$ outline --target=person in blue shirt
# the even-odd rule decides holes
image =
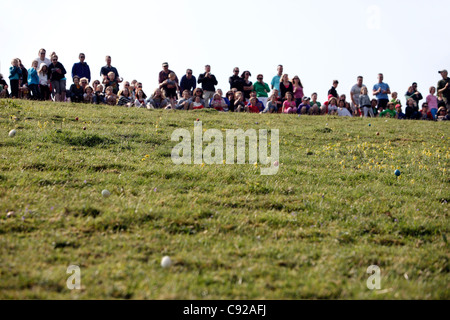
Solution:
[[[281,97],[280,84],[281,77],[283,74],[283,65],[278,65],[277,70],[277,75],[273,77],[272,81],[271,82],[271,88],[272,90],[276,89],[278,91],[279,97]]]
[[[12,97],[17,98],[19,97],[19,82],[22,75],[22,71],[19,65],[19,61],[16,57],[16,59],[13,59],[11,63],[12,65],[9,70],[10,71],[9,80],[10,78],[11,95]]]
[[[378,103],[377,108],[378,106],[378,112],[380,112],[386,109],[388,102],[389,104],[389,99],[388,95],[392,93],[391,92],[389,86],[389,85],[383,82],[384,77],[382,73],[381,72],[378,76],[378,83],[374,85],[373,90],[373,95],[375,95],[377,99]]]
[[[34,100],[40,100],[41,94],[40,96],[39,83],[39,76],[37,72],[38,62],[37,60],[34,60],[30,69],[28,69],[28,79],[27,77],[28,85],[29,90],[30,88],[31,94],[31,99]]]
[[[193,76],[193,72],[191,69],[187,69],[186,74],[181,79],[180,86],[179,84],[180,90],[180,92],[184,92],[184,90],[188,90],[190,93],[191,96],[196,88],[196,85],[197,81],[195,76]]]
[[[90,68],[86,62],[85,61],[85,54],[80,52],[79,57],[80,62],[73,65],[72,72],[72,77],[73,79],[76,75],[77,76],[81,79],[82,78],[87,78],[90,83],[91,79],[91,75]]]

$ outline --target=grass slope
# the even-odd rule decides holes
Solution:
[[[390,299],[449,299],[449,174],[449,126],[445,123],[400,121],[379,119],[345,119],[334,117],[302,117],[279,115],[221,114],[214,112],[173,112],[100,106],[0,100],[0,299],[81,299]],[[177,143],[169,140],[174,129],[185,128],[192,132],[196,118],[202,119],[204,129],[280,129],[280,170],[276,176],[262,176],[255,165],[173,165],[170,152]],[[80,265],[82,289],[70,291],[66,286],[68,265]],[[367,290],[367,270],[372,264],[381,267],[381,290]],[[175,263],[170,269],[161,269],[160,260],[168,254]],[[103,198],[100,193],[104,188],[112,192],[111,198]],[[19,132],[13,139],[7,136],[13,127]],[[393,173],[398,167],[403,175],[397,179]],[[8,211],[15,211],[14,217],[6,218]]]

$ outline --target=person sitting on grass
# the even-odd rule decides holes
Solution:
[[[338,111],[337,104],[337,100],[334,96],[329,100],[328,107],[328,115],[337,115]]]
[[[112,86],[108,86],[105,91],[105,103],[108,105],[114,106],[117,105],[117,96],[114,92],[114,88]]]
[[[414,99],[410,98],[409,98],[407,102],[407,106],[405,112],[407,120],[408,119],[416,120],[420,118],[421,116],[419,109]]]
[[[337,114],[338,116],[345,117],[352,117],[352,115],[351,113],[346,106],[347,103],[346,103],[345,99],[340,99],[338,103]]]
[[[243,92],[239,91],[235,93],[235,99],[234,106],[235,112],[245,112],[245,106],[246,106]]]
[[[447,111],[446,107],[440,107],[438,110],[437,117],[437,121],[449,121],[450,119],[450,115],[446,113],[448,112]]]
[[[68,93],[68,98],[70,98],[70,101],[74,103],[80,103],[84,101],[84,96],[83,98],[84,93],[84,89],[83,88],[80,84],[80,79],[78,76],[74,76],[73,81],[74,82],[71,86]]]
[[[310,107],[311,105],[310,114],[313,115],[320,115],[321,113],[321,107],[322,107],[321,103],[317,100],[318,96],[317,93],[314,92],[311,96]]]
[[[298,108],[297,113],[304,115],[309,114],[310,108],[311,108],[310,103],[310,98],[306,97],[303,97],[302,99],[302,103],[300,103]]]
[[[432,111],[429,111],[428,105],[426,102],[422,104],[422,110],[420,110],[420,119],[423,120],[434,120],[434,118],[431,112]]]
[[[379,116],[381,118],[385,117],[388,118],[396,118],[396,111],[394,109],[394,104],[391,102],[389,102],[387,106],[387,109],[380,113]]]
[[[282,113],[289,114],[293,114],[297,113],[298,108],[296,106],[296,102],[291,92],[287,92],[285,95],[285,100],[283,104]]]
[[[219,93],[215,93],[212,100],[211,105],[211,107],[218,111],[224,111],[228,106],[225,101],[221,96]]]
[[[402,112],[402,106],[399,104],[397,104],[395,108],[396,110],[396,119],[401,120],[402,120],[406,119],[406,115]]]
[[[204,108],[207,108],[207,101],[203,99],[203,95],[204,93],[202,88],[196,87],[198,88],[194,89],[193,95],[190,99],[190,103],[193,103],[195,99],[196,96],[199,96],[203,104]]]
[[[198,95],[194,97],[194,101],[192,103],[192,109],[195,110],[204,109],[204,103],[202,102],[202,98]]]
[[[269,98],[267,105],[263,112],[264,113],[278,113],[279,105],[281,102],[278,95],[278,90],[274,89],[272,94]]]
[[[100,84],[99,83],[95,89],[93,100],[93,103],[96,104],[104,104],[105,102],[105,96],[103,92],[103,85]]]
[[[136,92],[136,98],[134,102],[134,106],[138,108],[143,108],[147,107],[147,109],[154,109],[153,105],[149,104],[147,100],[145,99],[143,90],[138,88]]]
[[[119,99],[117,105],[120,106],[132,107],[133,105],[132,96],[130,91],[128,87],[126,86],[125,85],[123,89],[119,91],[118,96]]]
[[[259,112],[263,111],[264,109],[264,105],[262,101],[257,98],[257,93],[254,91],[253,90],[250,94],[250,99],[252,98],[256,98],[256,104],[260,111]],[[251,106],[250,105],[250,100],[247,104],[247,107]]]
[[[7,83],[3,77],[3,76],[0,72],[0,98],[8,98],[9,96],[8,88],[8,84]]]
[[[150,109],[166,109],[170,107],[168,99],[165,97],[164,93],[161,89],[157,88],[154,92],[152,96],[148,99],[147,104],[147,108]]]
[[[94,92],[93,88],[91,86],[87,86],[84,90],[85,92],[83,96],[84,103],[89,104],[93,104]]]
[[[251,113],[260,113],[260,110],[257,104],[258,103],[258,99],[255,97],[251,97],[249,103],[250,103],[246,108],[246,112]]]
[[[182,94],[182,98],[177,102],[176,107],[177,110],[189,110],[190,108],[191,101],[190,100],[190,91],[186,89],[187,90],[184,90]]]

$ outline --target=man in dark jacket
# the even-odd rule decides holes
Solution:
[[[215,87],[218,83],[215,76],[211,73],[211,69],[210,65],[206,65],[205,68],[205,73],[199,75],[198,84],[202,84],[202,88],[204,92],[203,97],[204,101],[208,101],[214,96],[215,92]]]
[[[90,69],[88,65],[85,61],[85,54],[80,52],[79,57],[80,62],[73,65],[72,72],[72,78],[76,76],[77,76],[81,79],[82,78],[87,78],[90,83],[91,80],[91,76]]]

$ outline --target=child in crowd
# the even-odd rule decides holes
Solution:
[[[284,103],[283,104],[282,113],[288,114],[292,114],[297,113],[298,108],[297,110],[296,102],[292,94],[293,93],[287,92],[285,96],[286,96],[286,99]]]
[[[41,100],[46,101],[50,99],[50,92],[51,94],[50,88],[48,84],[48,66],[44,63],[42,63],[38,71],[39,81],[39,88],[41,96]]]
[[[427,96],[426,101],[428,105],[429,109],[435,121],[436,117],[438,109],[438,99],[435,95],[436,91],[436,88],[431,86],[429,92],[431,93]]]
[[[146,107],[149,109],[154,109],[154,107],[150,104],[146,102],[148,101],[144,98],[144,94],[143,90],[139,89],[137,89],[136,94],[136,98],[134,102],[134,104],[137,108]]]
[[[84,103],[88,104],[92,104],[93,102],[94,95],[94,91],[92,87],[91,86],[87,86],[84,90],[85,93],[84,93],[83,97]]]
[[[191,102],[190,101],[190,91],[188,90],[184,90],[182,94],[182,98],[177,102],[176,107],[177,110],[189,110]]]
[[[219,111],[224,111],[228,106],[224,100],[219,93],[215,93],[211,102],[211,107]]]
[[[387,109],[380,113],[379,116],[380,118],[384,117],[389,118],[396,118],[396,111],[394,109],[395,107],[393,103],[391,102],[389,102],[387,106]]]
[[[105,91],[105,103],[108,105],[115,106],[117,103],[117,96],[114,92],[114,88],[112,86],[108,86]]]
[[[107,74],[107,78],[106,78],[102,81],[106,88],[110,87],[112,88],[112,92],[115,96],[118,93],[119,89],[119,84],[118,79],[116,79],[115,73],[111,71]]]
[[[329,100],[328,109],[328,114],[331,115],[337,115],[338,111],[337,104],[337,99],[334,97],[333,97]]]
[[[70,98],[70,101],[74,103],[80,103],[84,101],[84,90],[82,86],[80,84],[80,79],[78,76],[74,76],[73,81],[74,82],[69,89],[68,98]]]
[[[260,113],[260,110],[257,104],[258,100],[256,97],[251,97],[249,103],[249,104],[246,108],[246,112],[251,113]]]
[[[372,118],[376,116],[373,114],[372,102],[370,100],[368,93],[367,87],[362,87],[361,89],[361,93],[359,96],[359,105],[364,114],[364,118],[366,118],[370,115],[371,119]]]
[[[377,99],[373,98],[371,101],[372,111],[374,115],[374,117],[375,117],[377,109],[378,103]]]
[[[352,115],[348,109],[347,109],[345,100],[341,99],[342,100],[339,100],[337,111],[337,115],[340,116],[348,117],[352,117]]]
[[[400,99],[398,99],[398,94],[397,92],[393,92],[391,95],[391,99],[390,102],[394,104],[394,106],[398,105],[402,106]]]
[[[34,100],[40,100],[39,81],[39,76],[37,70],[38,65],[38,61],[34,60],[32,63],[31,67],[28,71],[28,86],[31,92],[31,99]]]
[[[407,120],[408,119],[412,119],[416,120],[420,118],[421,116],[419,109],[414,99],[410,98],[407,101],[407,106],[405,112]]]
[[[19,81],[19,98],[24,99],[28,99],[29,97],[30,91],[28,85],[28,72],[21,60],[22,59],[17,58],[19,65],[20,70],[21,68],[22,74]]]
[[[402,112],[402,107],[399,103],[395,108],[396,108],[396,119],[401,120],[406,119],[406,115]]]
[[[104,104],[105,102],[105,96],[103,92],[103,85],[99,84],[98,84],[95,90],[93,99],[93,103],[96,104]]]
[[[321,111],[322,104],[321,106],[321,104],[317,99],[318,96],[317,93],[313,93],[311,96],[310,107],[311,105],[311,112],[310,110],[311,115],[320,115]]]
[[[278,113],[278,102],[279,104],[278,90],[275,89],[272,94],[269,98],[267,105],[263,113]]]
[[[19,81],[22,75],[22,71],[20,67],[19,68],[19,63],[18,59],[13,59],[11,62],[11,66],[9,70],[10,72],[9,78],[10,80],[11,91],[11,95],[14,99],[19,97]]]
[[[117,105],[122,106],[131,107],[133,106],[132,97],[128,87],[126,86],[125,85],[124,89],[120,90],[118,94],[119,99]]]
[[[236,91],[235,97],[234,108],[235,112],[244,112],[245,110],[245,101],[244,97],[243,92],[239,91],[237,93]]]
[[[169,99],[170,104],[174,106],[175,106],[177,97],[178,97],[179,93],[179,87],[176,80],[176,76],[175,73],[171,72],[166,80],[159,85],[160,89],[164,90],[165,95],[167,99]]]
[[[195,96],[194,100],[192,104],[192,109],[195,110],[202,109],[204,108],[204,104],[202,103],[201,98],[200,96]]]
[[[302,103],[298,106],[297,113],[300,114],[304,115],[309,114],[311,108],[310,103],[310,98],[308,97],[303,97],[302,99]],[[295,95],[294,96],[295,98]]]

